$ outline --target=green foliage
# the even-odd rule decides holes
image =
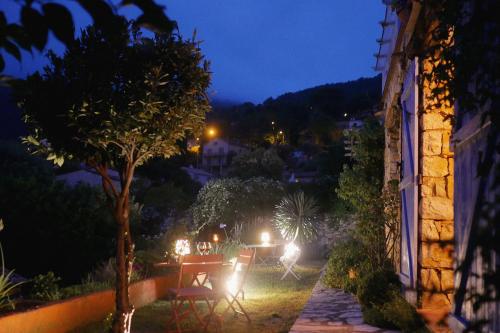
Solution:
[[[104,196],[100,190],[85,186],[67,187],[56,181],[50,163],[28,154],[20,144],[1,142],[0,147],[0,208],[4,219],[10,223],[0,235],[4,246],[9,256],[9,261],[21,274],[31,276],[49,269],[53,271],[67,282],[76,282],[98,262],[111,257],[115,233],[112,220]]]
[[[195,203],[192,208],[193,218],[196,229],[199,231],[208,226],[217,226],[220,224],[226,224],[230,230],[238,223],[245,222],[253,222],[259,217],[271,215],[274,207],[283,194],[283,187],[279,182],[261,177],[257,178],[252,178],[245,181],[235,178],[226,178],[214,180],[207,183],[199,192]]]
[[[344,169],[340,175],[339,185],[336,191],[341,199],[345,200],[353,209],[358,221],[354,230],[355,236],[360,241],[373,270],[386,264],[387,258],[386,240],[384,214],[384,202],[382,198],[382,190],[384,163],[384,133],[383,128],[376,119],[366,119],[363,127],[358,131],[351,131],[348,136],[354,143],[352,149],[352,165],[344,165]]]
[[[351,293],[355,293],[357,289],[357,277],[361,273],[363,264],[367,259],[361,249],[361,244],[355,239],[350,238],[335,245],[333,248],[328,261],[326,271],[322,281],[331,288],[339,288]]]
[[[198,194],[197,199],[192,209],[193,213],[193,220],[197,230],[199,231],[208,226],[223,224],[231,225],[237,220],[240,215],[241,194],[243,193],[243,185],[241,181],[235,178],[225,178],[214,180],[209,182],[202,188]]]
[[[236,177],[246,179],[257,177],[268,177],[277,180],[281,180],[284,167],[284,162],[278,155],[275,149],[271,148],[266,150],[262,148],[259,148],[253,151],[245,152],[235,156],[232,160],[229,170],[229,175],[232,177]]]
[[[427,332],[424,321],[417,313],[414,307],[407,302],[400,294],[401,285],[398,277],[392,269],[386,269],[382,268],[372,272],[365,272],[359,277],[357,285],[357,296],[362,308],[364,321],[369,324],[379,327],[390,329],[399,329],[403,332]]]
[[[236,257],[241,249],[243,248],[243,244],[236,240],[228,239],[218,244],[216,244],[213,248],[213,253],[218,254],[223,254],[224,258],[228,259]]]
[[[33,279],[30,293],[30,298],[37,300],[48,301],[55,301],[61,299],[61,294],[58,283],[62,279],[58,277],[51,271],[45,274],[38,275]]]
[[[390,301],[393,296],[393,292],[399,291],[400,287],[399,277],[391,270],[387,269],[381,269],[373,272],[364,272],[363,276],[360,276],[357,291],[357,297],[361,305],[367,308],[381,305]]]
[[[46,67],[43,76],[37,74],[30,76],[18,90],[18,98],[31,133],[26,141],[51,158],[77,159],[92,165],[106,162],[111,164],[126,160],[138,166],[148,159],[157,156],[170,157],[179,152],[178,141],[184,139],[186,132],[199,132],[203,126],[205,113],[210,109],[205,91],[210,81],[208,65],[201,54],[196,40],[185,41],[178,35],[158,35],[152,39],[144,38],[131,30],[126,22],[116,23],[116,30],[111,35],[95,27],[87,28],[62,57],[50,53],[51,66]],[[41,140],[47,140],[51,145],[40,145]]]
[[[273,222],[277,230],[279,230],[284,239],[296,241],[300,244],[305,244],[310,242],[317,238],[318,207],[313,197],[308,197],[301,191],[299,191],[283,198],[276,208],[276,211]]]
[[[379,309],[380,312],[385,320],[391,323],[405,333],[429,333],[422,318],[418,314],[415,308],[410,304],[397,292],[393,292],[393,296],[390,301],[383,304]]]
[[[23,283],[12,283],[11,278],[14,271],[6,272],[4,257],[2,245],[0,243],[0,252],[1,266],[2,268],[0,276],[0,310],[5,309],[14,309],[15,305],[13,301],[9,297],[14,293],[15,289]],[[4,227],[2,218],[0,220],[0,232],[3,228]]]
[[[33,1],[24,0],[22,1],[11,1],[21,6],[20,14],[21,22],[17,23],[8,22],[4,12],[0,10],[0,48],[21,62],[21,53],[20,49],[31,52],[33,47],[40,51],[44,51],[50,31],[53,35],[68,47],[74,41],[74,25],[72,16],[67,7],[59,3],[45,0],[39,8],[33,7]],[[136,1],[123,1],[119,7],[130,5],[135,7],[142,12],[137,18],[136,25],[152,30],[172,31],[177,23],[168,19],[163,12],[163,7],[158,5],[154,1],[144,0]],[[92,18],[94,23],[107,30],[111,30],[118,17],[115,6],[104,0],[89,1],[85,0],[76,0],[79,4]],[[3,55],[0,55],[0,71],[4,70],[4,62]]]

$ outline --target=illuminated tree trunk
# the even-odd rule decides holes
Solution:
[[[132,271],[133,257],[133,252],[134,248],[131,235],[129,222],[130,210],[129,198],[130,186],[133,176],[133,168],[131,163],[129,163],[122,174],[121,181],[121,191],[119,194],[114,186],[105,166],[96,167],[96,169],[101,175],[103,179],[103,187],[106,194],[113,204],[113,216],[117,224],[116,245],[116,275],[115,292],[116,296],[115,303],[115,312],[111,331],[114,333],[129,333],[133,314],[134,308],[130,303],[128,289]]]

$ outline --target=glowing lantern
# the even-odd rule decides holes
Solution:
[[[261,235],[261,241],[263,245],[269,245],[270,243],[270,234],[267,232],[262,232]]]
[[[213,240],[216,244],[219,240],[218,234],[214,234],[213,236]]]
[[[284,249],[284,251],[283,260],[288,261],[296,261],[296,260],[300,254],[300,248],[292,242],[292,243],[287,244]]]
[[[233,257],[233,259],[230,260],[232,263],[234,258],[234,260],[233,266],[236,265],[234,270],[227,281],[226,284],[227,291],[233,295],[233,296],[238,292],[239,280],[239,273],[242,269],[242,267],[241,263],[237,263],[237,259]]]
[[[180,256],[182,256],[187,255],[191,253],[189,240],[185,239],[178,239],[180,240],[176,240],[175,247],[175,253]]]

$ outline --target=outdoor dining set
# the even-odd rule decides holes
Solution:
[[[168,327],[175,325],[175,332],[182,332],[181,323],[193,315],[199,329],[206,331],[212,322],[218,331],[222,326],[224,316],[230,311],[237,315],[243,315],[250,324],[251,319],[241,302],[245,297],[244,287],[250,271],[254,265],[262,265],[267,263],[270,256],[259,255],[257,250],[265,248],[271,249],[274,255],[278,245],[266,243],[255,245],[249,245],[239,251],[236,257],[229,260],[221,254],[211,254],[206,250],[206,246],[197,246],[200,255],[190,254],[188,240],[178,240],[176,244],[176,252],[178,256],[174,262],[159,262],[155,266],[161,268],[169,267],[177,269],[178,275],[176,287],[169,289],[169,299],[171,307],[171,316],[168,322]],[[279,260],[285,269],[282,281],[289,273],[299,280],[300,276],[293,270],[300,254],[300,250],[296,247],[291,248],[289,243],[284,249],[284,254]],[[216,308],[223,309],[222,312],[216,312]],[[203,308],[206,303],[206,310]]]
[[[247,321],[252,322],[238,298],[244,298],[243,288],[250,270],[255,260],[255,251],[251,249],[241,249],[236,259],[236,263],[225,261],[222,254],[193,255],[185,255],[176,263],[158,263],[156,267],[178,267],[178,279],[176,287],[169,289],[171,309],[171,316],[168,327],[175,323],[177,332],[182,332],[181,323],[193,314],[199,327],[206,331],[212,322],[219,328],[222,324],[222,318],[229,311],[244,315]],[[227,305],[222,313],[216,313],[215,309],[222,301]],[[202,309],[199,303],[206,304],[208,313],[202,314]]]

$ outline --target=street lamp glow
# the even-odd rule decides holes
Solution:
[[[214,128],[209,128],[207,131],[208,136],[211,137],[215,137],[217,133],[216,129]]]
[[[282,132],[280,129],[279,134],[283,134],[283,130]]]
[[[261,241],[263,245],[269,245],[270,241],[270,236],[269,232],[262,232],[261,235]]]

